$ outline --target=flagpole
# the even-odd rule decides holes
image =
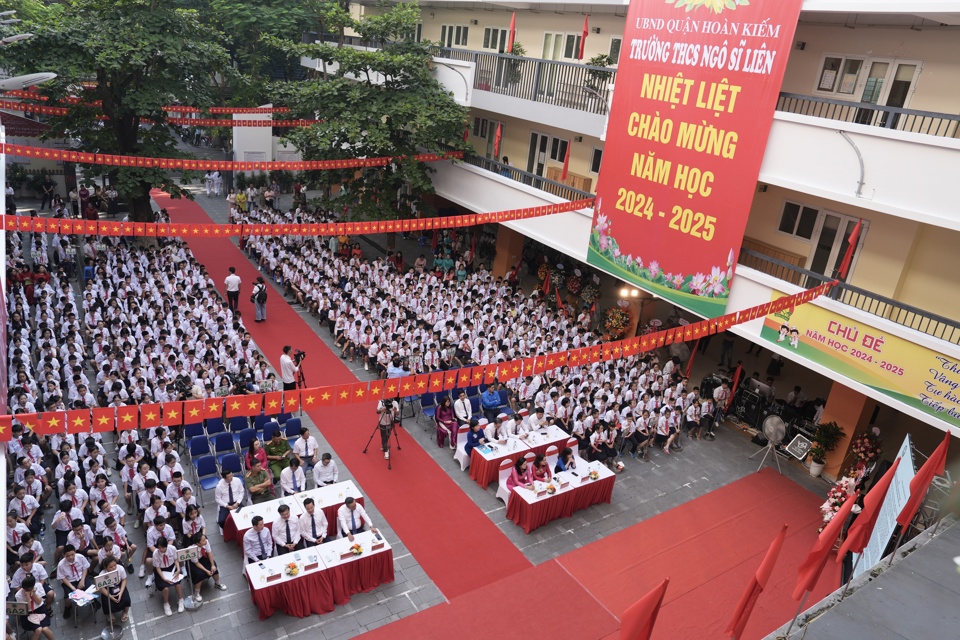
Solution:
[[[899,534],[893,551],[891,554],[890,559],[888,563],[888,567],[892,565],[895,558],[896,554],[899,549],[905,530],[904,526]]]
[[[857,559],[854,564],[849,577],[843,588],[839,602],[840,601],[841,603],[847,594],[847,591],[854,577],[857,567],[862,559],[863,555],[862,553],[858,555]]]
[[[780,638],[788,639],[791,631],[798,618],[802,611],[806,601],[809,596],[810,591],[806,591],[802,600],[793,619],[786,632],[783,636],[778,636],[778,640]]]

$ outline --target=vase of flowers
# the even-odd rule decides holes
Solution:
[[[821,505],[820,510],[823,520],[823,524],[820,529],[821,531],[833,518],[848,498],[853,495],[855,491],[856,482],[855,478],[845,477],[839,480],[828,492],[826,501]]]
[[[588,284],[582,287],[581,299],[585,305],[589,306],[599,298],[599,290],[593,284]]]
[[[605,331],[613,341],[621,338],[626,331],[630,323],[630,313],[619,307],[612,307],[605,312],[604,327]]]
[[[298,575],[299,571],[299,567],[297,563],[293,562],[286,564],[283,570],[285,574],[292,577]]]
[[[556,493],[556,488],[553,484],[549,484],[546,488],[546,492],[550,495],[552,495]]]
[[[588,477],[592,480],[597,480],[599,477],[599,473],[595,470],[591,470],[588,475]]]
[[[849,450],[854,459],[844,475],[852,477],[871,468],[879,459],[882,453],[880,431],[878,427],[873,427],[872,429],[856,436],[852,441]]]
[[[364,550],[363,549],[361,545],[355,543],[350,547],[350,551],[354,556],[358,556],[362,554]]]
[[[582,281],[578,269],[573,274],[567,277],[565,282],[567,290],[571,295],[575,296],[579,295],[583,287]]]

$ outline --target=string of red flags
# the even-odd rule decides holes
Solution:
[[[253,162],[185,159],[181,158],[157,158],[93,153],[10,144],[0,146],[4,154],[15,156],[60,161],[111,166],[157,168],[187,170],[236,171],[309,170],[320,170],[366,168],[387,166],[396,161],[404,160],[407,156],[394,156],[371,158],[358,158],[331,160]],[[414,155],[413,159],[419,162],[432,162],[463,158],[463,151],[451,151],[443,153],[431,153]]]
[[[264,119],[226,119],[183,117],[167,117],[166,123],[178,126],[213,127],[274,127],[289,128],[308,127],[321,121],[313,119],[280,120]],[[0,100],[0,109],[27,112],[41,115],[64,116],[69,114],[71,108],[41,104],[32,104],[11,100]],[[261,111],[250,108],[245,108],[241,110],[229,110],[225,111],[218,108],[211,108],[211,113],[220,114],[241,114],[245,115],[279,113],[278,111],[265,110]],[[189,108],[180,109],[168,108],[168,112],[181,113],[200,113],[200,111]],[[107,116],[98,116],[98,120],[107,120]],[[98,106],[91,104],[87,106]]]
[[[807,303],[828,292],[838,281],[833,281],[799,293],[719,317],[643,335],[547,355],[517,359],[506,362],[371,381],[356,382],[294,390],[126,406],[19,414],[15,418],[23,426],[39,434],[104,432],[197,423],[204,419],[244,416],[269,415],[394,398],[404,398],[526,377],[567,366],[582,366],[638,355],[678,341],[688,342],[698,338],[722,332],[732,326]],[[13,415],[0,416],[0,441],[10,441]]]
[[[166,121],[170,124],[180,126],[209,127],[272,127],[289,128],[308,127],[322,121],[305,119],[291,120],[280,120],[260,119],[256,120],[240,119],[230,119],[192,118],[180,117],[168,117]]]
[[[194,106],[176,105],[163,106],[164,111],[174,113],[197,113],[226,114],[261,114],[286,113],[290,111],[289,107],[238,107],[216,106],[203,109]],[[3,98],[15,98],[45,102],[49,101],[48,97],[35,92],[19,90],[13,90],[2,93]],[[58,101],[75,105],[80,104],[91,107],[99,107],[103,105],[100,100],[88,101],[76,96],[67,96]],[[37,111],[33,108],[30,108],[29,111]],[[36,105],[27,105],[34,108]]]
[[[592,209],[595,200],[589,198],[570,202],[511,210],[451,216],[415,218],[396,220],[378,220],[332,223],[286,224],[243,224],[155,223],[126,222],[114,220],[93,220],[1,215],[3,230],[39,233],[58,233],[62,235],[96,235],[100,236],[210,238],[245,236],[331,236],[449,229],[520,220],[584,209]]]

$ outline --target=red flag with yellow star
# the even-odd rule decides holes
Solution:
[[[11,440],[12,436],[12,416],[8,415],[0,416],[0,442],[6,442]]]
[[[67,412],[67,431],[72,434],[89,433],[91,425],[90,418],[90,409],[81,409],[79,410],[72,410]]]
[[[43,412],[36,425],[35,432],[40,435],[50,435],[58,433],[64,433],[66,429],[66,416],[65,412]]]
[[[310,388],[301,390],[301,410],[311,410],[319,406],[320,394],[318,388]]]
[[[134,404],[129,406],[116,407],[116,416],[117,428],[120,430],[130,430],[138,428],[139,424],[139,407]]]
[[[444,387],[444,372],[435,372],[430,374],[429,375],[429,379],[428,388],[430,393],[437,393],[443,391]]]
[[[184,424],[192,424],[199,423],[203,420],[204,400],[189,400],[184,402],[183,411]]]
[[[114,407],[98,407],[92,409],[92,428],[93,432],[100,433],[113,431],[116,425],[116,413]]]
[[[367,400],[374,401],[378,401],[383,398],[384,384],[384,380],[376,380],[370,382],[368,391]]]
[[[337,405],[342,405],[352,403],[353,393],[353,384],[344,384],[342,385],[337,385],[335,395]]]
[[[261,397],[257,395],[232,395],[224,398],[224,404],[226,408],[226,418],[239,417],[247,417],[260,414]]]
[[[408,397],[417,394],[415,384],[415,376],[406,376],[398,379],[395,379],[398,385],[398,392],[401,397]],[[388,394],[387,397],[395,397]]]
[[[384,381],[384,398],[396,398],[401,390],[401,386],[400,379],[388,379]]]
[[[161,425],[162,407],[160,403],[153,403],[149,404],[144,404],[140,406],[140,428],[147,428],[156,427]]]
[[[330,406],[334,404],[335,396],[335,387],[331,386],[317,388],[316,390],[318,394],[316,402],[317,406]]]
[[[203,411],[202,415],[204,419],[215,419],[223,417],[223,403],[222,398],[208,398],[203,401]]]
[[[291,413],[300,409],[300,390],[288,390],[283,392],[283,413]]]
[[[163,420],[163,424],[167,426],[178,426],[183,424],[183,402],[179,401],[162,403]]]
[[[283,392],[279,391],[275,391],[273,392],[268,392],[264,394],[264,413],[267,415],[276,415],[282,412]]]
[[[457,387],[458,374],[457,370],[452,369],[447,371],[443,374],[444,376],[443,390],[449,390]]]
[[[428,392],[429,380],[429,374],[419,374],[414,377],[414,386],[413,390],[415,394],[420,394]]]
[[[369,400],[368,391],[368,382],[358,382],[353,384],[352,395],[352,402],[363,402]]]

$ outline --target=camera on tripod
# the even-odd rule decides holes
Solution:
[[[295,364],[299,366],[299,365],[306,356],[305,352],[299,349],[295,350],[292,358]]]

